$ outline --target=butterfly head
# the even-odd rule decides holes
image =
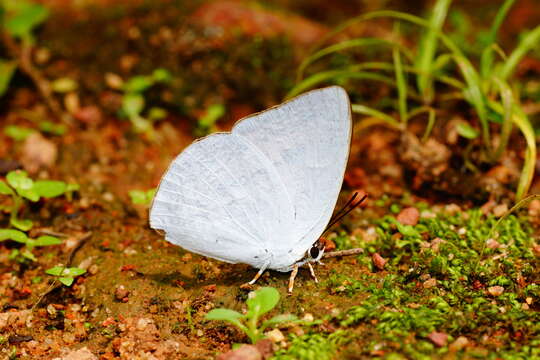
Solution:
[[[307,252],[306,257],[307,262],[314,262],[318,263],[323,256],[325,250],[325,246],[321,241],[317,240]]]

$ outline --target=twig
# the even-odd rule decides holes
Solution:
[[[364,252],[364,249],[360,248],[352,248],[354,249],[343,250],[324,253],[323,258],[337,257],[342,256],[346,256],[359,254]]]
[[[30,45],[23,43],[20,45],[10,36],[4,32],[1,37],[2,41],[6,47],[11,57],[17,60],[19,69],[29,77],[33,82],[49,108],[61,121],[68,124],[72,124],[72,118],[67,112],[63,111],[59,102],[54,98],[50,84],[50,83],[32,63],[31,51],[32,49]]]
[[[77,241],[77,243],[70,252],[67,257],[65,265],[60,273],[62,274],[64,270],[70,266],[72,261],[75,254],[91,236],[92,232],[90,231],[83,234]],[[36,302],[32,307],[32,312],[36,308],[45,297],[61,285],[60,284],[56,277],[51,283],[46,291],[40,296]]]

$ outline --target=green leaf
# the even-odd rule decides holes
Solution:
[[[33,253],[30,250],[26,249],[20,253],[23,257],[32,261],[37,261],[37,259]]]
[[[27,190],[32,189],[33,185],[33,181],[29,178],[27,172],[22,170],[14,170],[16,171],[11,171],[7,174],[6,179],[9,185],[17,190]]]
[[[467,123],[462,122],[457,125],[456,129],[459,135],[465,138],[470,139],[474,139],[478,137],[479,133],[476,129],[473,128]]]
[[[80,185],[76,183],[68,183],[66,187],[66,192],[71,192],[78,191],[80,189]]]
[[[58,124],[48,121],[43,121],[39,123],[39,128],[42,132],[54,135],[58,135],[58,136],[62,135],[66,133],[67,129],[66,125],[62,124]]]
[[[20,243],[26,244],[28,240],[28,239],[27,235],[23,232],[18,230],[10,229],[0,229],[0,241],[9,240],[11,240]]]
[[[244,315],[236,311],[228,309],[218,308],[220,309],[214,309],[207,313],[204,319],[211,320],[233,321],[237,321],[240,319],[244,318]]]
[[[39,195],[34,189],[24,190],[26,189],[19,190],[21,189],[17,189],[17,193],[21,196],[33,202],[35,202],[39,200]]]
[[[56,266],[54,267],[49,269],[45,271],[46,274],[56,276],[60,276],[63,271],[68,269],[64,268],[66,267],[60,266]]]
[[[58,280],[63,284],[66,286],[71,286],[73,283],[74,282],[74,278],[72,277],[60,277]]]
[[[145,102],[144,98],[142,95],[135,93],[128,93],[123,96],[122,101],[122,109],[129,118],[136,118],[140,116],[140,114],[144,108]]]
[[[2,180],[0,180],[0,194],[7,195],[13,195],[14,193],[14,191]]]
[[[62,243],[62,241],[61,240],[57,238],[52,236],[44,235],[45,236],[41,236],[34,240],[33,245],[34,246],[45,246],[58,245]]]
[[[154,84],[154,78],[149,76],[135,76],[131,78],[124,84],[123,89],[127,94],[131,93],[135,95],[134,93],[141,93],[143,92]]]
[[[14,1],[3,1],[7,11],[6,18],[4,25],[5,28],[12,36],[20,38],[26,38],[31,36],[31,31],[46,20],[49,15],[48,9],[41,5],[32,2],[21,0]]]
[[[168,114],[166,110],[162,108],[158,107],[152,107],[151,109],[150,107],[148,114],[148,118],[151,120],[159,120],[165,118],[167,115]]]
[[[158,68],[153,71],[152,75],[153,79],[157,82],[161,82],[165,83],[171,81],[172,77],[171,73],[166,69],[162,68]]]
[[[8,61],[1,59],[0,60],[0,96],[4,95],[6,92],[9,86],[10,81],[17,67],[17,63],[13,61]]]
[[[47,274],[55,276],[74,277],[79,276],[87,272],[85,271],[87,270],[79,268],[75,267],[71,267],[67,268],[62,266],[56,266],[54,267],[49,269],[45,271],[46,273]]]
[[[222,117],[225,113],[225,109],[224,105],[220,104],[213,104],[207,108],[205,115],[200,118],[199,118],[198,122],[200,126],[208,128],[214,125],[217,120]]]
[[[65,193],[67,187],[66,183],[61,181],[47,180],[39,180],[34,183],[34,190],[40,197],[50,198],[59,196]]]
[[[149,205],[152,201],[156,191],[156,189],[155,188],[147,191],[137,190],[133,190],[129,192],[129,195],[133,204],[140,204]]]
[[[74,267],[70,267],[69,269],[68,267],[69,275],[70,275],[74,277],[82,275],[86,273],[86,270],[81,268]]]
[[[16,228],[22,230],[22,231],[26,231],[30,230],[33,226],[33,222],[30,220],[26,219],[24,220],[16,218],[11,218],[10,220],[10,224]]]
[[[298,321],[298,320],[297,316],[290,314],[281,314],[276,316],[275,316],[268,320],[263,323],[261,328],[263,330],[270,326],[281,323],[286,322]]]
[[[34,129],[13,125],[9,125],[4,128],[4,132],[6,136],[10,137],[16,141],[23,141],[35,131]]]
[[[271,310],[276,306],[279,301],[280,296],[278,291],[274,288],[268,287],[264,287],[250,294],[250,298],[248,298],[246,302],[248,307],[248,317],[259,316],[263,315]]]
[[[78,83],[74,80],[68,77],[62,77],[52,81],[51,86],[52,90],[59,93],[67,93],[76,90],[78,86]]]

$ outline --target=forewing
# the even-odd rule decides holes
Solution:
[[[285,188],[280,177],[266,156],[250,142],[238,135],[227,133],[214,134],[195,142],[183,151],[173,162],[162,179],[150,212],[150,224],[152,228],[164,230],[168,241],[200,254],[233,263],[240,262],[260,267],[269,255],[270,239],[277,235],[290,233],[292,228],[293,208]]]
[[[286,187],[294,208],[294,243],[286,246],[293,246],[296,255],[308,249],[321,233],[331,217],[342,183],[349,152],[352,126],[349,100],[346,92],[342,88],[334,86],[309,92],[279,106],[240,121],[233,129],[233,133],[246,138],[269,158]]]

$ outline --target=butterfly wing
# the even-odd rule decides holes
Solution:
[[[150,224],[152,228],[165,230],[167,240],[193,252],[231,263],[246,263],[259,268],[269,261],[271,243],[270,239],[290,234],[292,229],[293,209],[289,196],[279,175],[269,160],[258,148],[242,137],[232,133],[217,133],[193,143],[174,160],[161,181],[150,211]]]
[[[237,123],[232,132],[246,138],[253,144],[269,159],[285,186],[293,205],[294,219],[294,234],[291,245],[274,241],[275,251],[284,251],[292,247],[294,257],[301,257],[320,235],[330,219],[340,191],[349,154],[352,125],[350,105],[347,93],[340,87],[334,86],[309,92],[290,101],[271,109],[247,118]]]

